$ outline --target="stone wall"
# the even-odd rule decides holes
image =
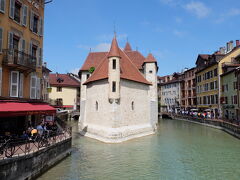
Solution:
[[[47,170],[55,164],[71,153],[71,138],[70,138],[56,144],[33,153],[28,155],[10,158],[2,160],[0,160],[0,179],[3,180],[18,180],[32,179],[38,176]]]

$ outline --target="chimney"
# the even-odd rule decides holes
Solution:
[[[229,44],[229,51],[232,51],[234,47],[233,42],[234,41],[230,41]]]
[[[219,51],[220,51],[221,54],[225,54],[226,52],[226,48],[224,47],[220,47]]]
[[[227,42],[226,47],[226,53],[228,53],[230,48],[229,47],[229,42]]]
[[[236,40],[236,47],[240,46],[240,40]]]

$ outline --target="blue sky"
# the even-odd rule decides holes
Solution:
[[[48,63],[48,67],[54,72],[64,73],[71,72],[76,72],[82,65],[89,52],[90,48],[94,51],[102,51],[109,48],[113,34],[115,24],[119,46],[124,47],[127,37],[133,49],[137,49],[145,56],[150,52],[155,56],[158,61],[159,70],[158,75],[165,75],[180,71],[186,67],[194,67],[196,58],[199,53],[212,53],[222,46],[225,46],[226,42],[233,40],[240,39],[240,0],[144,0],[54,0],[53,3],[47,4],[45,8],[44,41],[44,60]]]

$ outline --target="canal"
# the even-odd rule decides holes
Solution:
[[[77,123],[73,121],[73,144],[74,150],[71,156],[67,158],[40,177],[39,180],[75,180],[79,179],[84,180],[117,180],[124,179],[139,180],[144,179],[151,180],[151,179],[170,180],[240,180],[240,140],[237,139],[222,131],[208,127],[183,121],[171,120],[160,120],[158,132],[154,135],[132,140],[119,144],[106,144],[88,138],[82,137],[78,134]]]

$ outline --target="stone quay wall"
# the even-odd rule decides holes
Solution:
[[[39,150],[30,154],[0,160],[0,179],[3,180],[25,180],[34,179],[46,171],[54,165],[59,162],[66,157],[71,153],[72,139],[70,136],[69,138],[50,146]]]
[[[222,130],[239,139],[240,139],[240,126],[235,124],[230,123],[222,120],[214,119],[196,118],[188,116],[176,115],[175,114],[172,118],[179,120],[183,120],[195,123],[204,125],[215,128]]]

